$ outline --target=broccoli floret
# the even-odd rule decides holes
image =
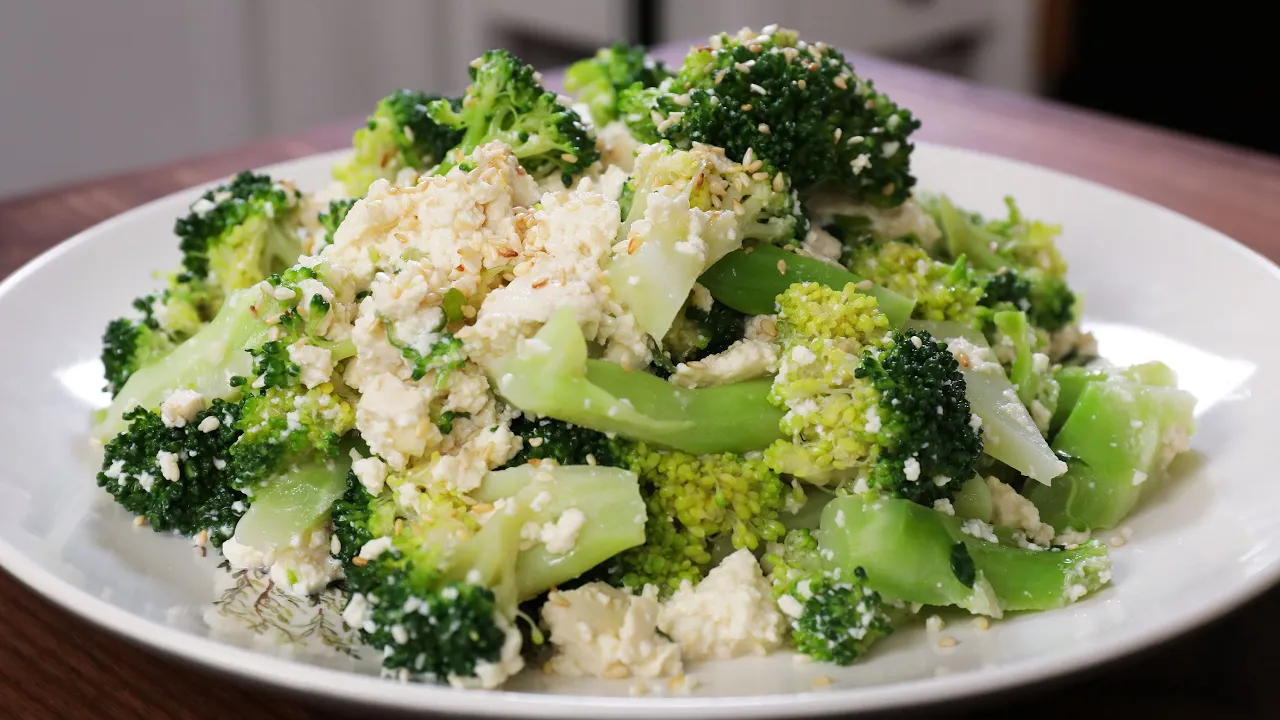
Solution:
[[[847,666],[863,656],[875,642],[893,632],[892,619],[878,593],[866,586],[866,571],[858,566],[849,577],[827,572],[822,562],[817,541],[810,530],[798,529],[788,532],[783,543],[775,546],[767,559],[772,565],[771,579],[775,597],[789,620],[792,641],[800,652],[818,661]]]
[[[248,499],[233,486],[226,462],[229,448],[240,435],[237,425],[239,406],[222,401],[216,401],[180,428],[167,426],[157,412],[138,407],[125,414],[126,430],[106,444],[102,471],[97,476],[98,485],[104,488],[128,511],[144,518],[154,531],[174,531],[190,538],[206,530],[209,542],[217,547],[232,534],[237,520],[245,511]],[[209,417],[217,420],[217,428],[207,431],[201,427]]]
[[[454,128],[439,124],[429,116],[428,107],[437,100],[458,108],[460,100],[401,89],[380,100],[366,124],[357,130],[353,137],[354,155],[334,168],[333,177],[345,185],[348,193],[355,197],[363,197],[376,179],[394,179],[401,170],[412,169],[424,173],[437,165],[444,157],[447,151],[459,142],[463,134]]]
[[[522,439],[522,449],[503,467],[517,467],[533,460],[553,460],[561,465],[598,465],[618,467],[624,466],[620,457],[625,447],[625,442],[593,430],[550,418],[533,418],[527,415],[523,415],[510,423],[511,432]]]
[[[786,178],[781,174],[756,176],[747,166],[728,160],[722,149],[698,144],[687,150],[674,150],[665,143],[645,146],[638,151],[633,178],[634,196],[617,237],[625,239],[610,261],[608,276],[612,292],[633,312],[640,327],[657,340],[664,337],[689,297],[698,276],[724,256],[745,244],[782,244],[804,233],[804,224]]]
[[[534,69],[506,50],[491,50],[471,63],[469,70],[471,82],[459,106],[448,100],[436,100],[428,104],[428,115],[437,124],[463,132],[462,138],[453,149],[447,152],[436,172],[442,173],[457,165],[479,147],[493,141],[502,141],[510,147],[524,168],[535,175],[548,175],[558,171],[566,185],[599,158],[595,141],[576,112],[560,104],[555,94],[543,88]]]
[[[192,205],[190,214],[177,220],[174,229],[180,240],[184,268],[194,279],[207,281],[212,289],[224,297],[237,290],[247,288],[293,265],[302,253],[302,243],[297,233],[300,192],[287,183],[276,182],[268,176],[245,171],[237,175],[231,183],[208,191]]]
[[[1079,310],[1076,296],[1066,281],[1066,263],[1056,246],[1056,237],[1062,232],[1059,227],[1027,219],[1021,214],[1012,198],[1005,198],[1009,209],[1007,218],[986,222],[978,215],[964,213],[953,206],[946,196],[926,199],[926,206],[937,221],[945,236],[945,242],[939,247],[952,259],[966,258],[984,285],[983,306],[997,310],[1018,310],[1026,313],[1034,326],[1048,332],[1056,332],[1074,323]]]
[[[103,336],[102,362],[108,390],[114,397],[136,371],[151,364],[171,351],[176,346],[168,335],[151,322],[121,318],[110,322]]]
[[[318,253],[321,248],[332,244],[334,240],[334,235],[357,199],[351,198],[331,201],[326,211],[318,215],[318,222],[325,231],[323,245],[312,249],[313,254]]]
[[[949,351],[927,332],[891,330],[875,299],[858,292],[853,284],[839,290],[811,283],[794,285],[778,297],[778,326],[782,358],[772,391],[773,402],[787,411],[781,426],[788,439],[774,444],[765,453],[771,467],[820,484],[858,482],[925,504],[950,496],[972,473],[973,464],[982,450],[982,435],[971,423],[972,414],[957,363]]]
[[[838,185],[864,202],[881,207],[898,206],[908,197],[915,180],[908,169],[912,146],[907,138],[920,125],[910,112],[897,106],[867,80],[857,76],[841,52],[824,44],[802,42],[794,32],[770,27],[763,35],[747,29],[735,35],[719,34],[689,54],[675,77],[654,88],[633,87],[623,92],[620,111],[635,135],[646,143],[662,137],[683,148],[696,141],[725,148],[731,158],[751,163],[748,152],[768,166],[768,171],[782,170],[801,193],[823,182]]]
[[[705,310],[692,303],[686,306],[662,342],[663,349],[669,354],[672,363],[690,362],[723,352],[744,337],[747,316],[714,299],[709,310]]]
[[[712,562],[712,551],[719,542],[728,542],[735,548],[755,549],[780,538],[786,532],[778,516],[788,505],[797,507],[804,502],[803,492],[789,485],[760,460],[729,453],[699,456],[651,448],[643,443],[635,443],[620,458],[623,465],[638,474],[647,509],[645,544],[616,556],[607,571],[612,581],[635,590],[652,583],[665,592],[675,590],[685,578],[696,583],[702,576],[703,568]]]
[[[389,493],[372,495],[353,473],[348,473],[347,488],[343,496],[334,503],[331,512],[333,534],[338,540],[338,551],[333,555],[346,564],[357,556],[364,545],[375,538],[390,535],[394,532],[394,522],[396,518],[395,497]]]
[[[402,357],[414,368],[411,376],[414,381],[420,380],[430,372],[436,373],[435,387],[443,389],[451,373],[464,367],[468,360],[461,339],[450,333],[444,331],[444,325],[447,321],[447,316],[437,330],[437,334],[423,347],[403,341],[396,336],[393,323],[382,318],[388,341],[391,345],[401,351]]]
[[[1014,311],[1001,311],[994,314],[993,323],[997,333],[1012,347],[1013,355],[1006,364],[1009,378],[1016,389],[1019,398],[1028,409],[1039,431],[1047,436],[1058,401],[1059,386],[1047,355],[1040,351],[1037,336],[1025,313]]]
[[[935,260],[910,236],[898,239],[887,239],[864,236],[850,243],[846,234],[844,259],[850,271],[896,293],[916,299],[912,317],[925,320],[962,322],[968,324],[976,321],[985,287],[974,276],[963,256],[950,265]]]
[[[599,126],[619,118],[619,94],[624,90],[638,84],[640,88],[656,86],[671,75],[663,63],[649,56],[642,47],[619,43],[598,50],[594,57],[576,62],[566,71],[565,82],[566,90],[590,108],[593,120]]]
[[[365,642],[382,651],[383,668],[430,675],[442,679],[475,677],[479,664],[499,662],[511,628],[508,611],[495,593],[479,579],[472,581],[454,577],[449,572],[456,557],[482,551],[514,557],[519,547],[511,547],[500,530],[502,523],[494,523],[494,531],[474,533],[462,523],[441,520],[433,524],[403,521],[397,533],[378,536],[389,539],[389,546],[370,560],[363,553],[352,558],[345,568],[347,587],[351,594],[345,617],[359,616],[355,624]],[[339,536],[351,537],[352,533],[343,528]]]

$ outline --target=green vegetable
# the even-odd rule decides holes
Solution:
[[[771,314],[775,312],[776,298],[792,285],[798,283],[816,283],[838,290],[866,279],[819,260],[769,246],[757,246],[752,249],[731,252],[702,274],[698,282],[706,287],[717,300],[734,309],[749,315]],[[871,283],[863,292],[877,299],[880,311],[897,328],[911,316],[914,303],[911,299]]]
[[[372,183],[379,179],[393,180],[401,170],[410,169],[425,173],[442,161],[447,151],[458,143],[463,134],[457,130],[437,122],[427,113],[431,103],[438,101],[457,107],[459,100],[401,89],[380,100],[366,124],[356,131],[352,141],[354,154],[333,168],[334,179],[344,184],[348,193],[354,197],[363,197]],[[330,215],[334,215],[332,205]]]
[[[1102,588],[1110,581],[1110,563],[1106,547],[1095,540],[1071,550],[1033,550],[1000,544],[964,532],[965,521],[904,500],[870,495],[837,497],[824,508],[819,542],[831,572],[852,573],[858,566],[865,569],[868,585],[889,599],[940,606],[954,605],[978,614],[1000,617],[1006,611],[1058,609]]]
[[[617,43],[609,47],[599,49],[593,57],[576,62],[569,67],[565,76],[565,87],[568,92],[590,107],[593,120],[596,125],[602,125],[619,118],[619,94],[635,84],[642,88],[655,86],[671,75],[662,62],[647,55],[644,48],[623,43]]]

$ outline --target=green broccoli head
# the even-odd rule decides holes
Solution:
[[[331,245],[334,240],[335,233],[356,201],[356,198],[332,200],[325,211],[318,216],[318,222],[325,231],[324,240],[324,246]],[[314,248],[313,253],[318,252],[320,248]]]
[[[106,444],[102,469],[97,478],[98,485],[107,490],[126,510],[145,519],[154,531],[174,531],[191,538],[205,530],[211,544],[218,546],[233,533],[236,522],[246,509],[246,497],[233,486],[227,463],[229,449],[239,436],[237,405],[218,400],[180,428],[166,425],[159,413],[139,407],[125,414],[128,428]]]
[[[185,271],[194,279],[205,281],[223,296],[258,283],[272,274],[292,266],[302,253],[301,239],[296,231],[300,193],[289,184],[274,181],[268,176],[245,171],[236,176],[231,183],[208,191],[192,205],[190,213],[175,222],[175,232],[179,237]]]
[[[598,50],[594,57],[579,61],[570,66],[565,75],[566,90],[590,108],[593,120],[598,125],[603,125],[619,118],[619,96],[622,91],[637,85],[641,88],[656,86],[671,75],[663,63],[650,57],[642,47],[619,43]]]
[[[853,577],[843,578],[836,572],[824,572],[817,541],[809,530],[793,530],[768,558],[773,566],[771,578],[780,607],[788,617],[793,641],[798,651],[818,661],[847,666],[863,656],[876,641],[893,633],[892,620],[881,597],[866,584],[867,577],[862,567],[855,568]]]
[[[534,69],[506,50],[491,50],[471,63],[469,71],[471,82],[459,106],[447,100],[437,100],[428,104],[428,114],[435,123],[462,132],[462,140],[446,154],[436,172],[441,173],[459,164],[477,148],[489,142],[501,141],[510,147],[524,168],[535,175],[549,175],[559,171],[566,185],[600,157],[594,139],[576,112],[560,104],[555,94],[543,88]]]
[[[686,306],[664,339],[662,345],[669,354],[672,363],[690,362],[723,352],[744,337],[748,315],[739,312],[718,301],[713,300],[710,309],[704,309],[692,303]]]
[[[374,112],[353,136],[354,155],[333,168],[334,178],[344,184],[348,193],[356,197],[363,197],[372,183],[379,179],[394,179],[401,170],[410,169],[425,172],[436,166],[461,138],[462,133],[453,128],[439,124],[429,116],[428,106],[438,100],[456,106],[460,100],[400,89],[379,101]]]
[[[821,43],[810,44],[800,40],[793,31],[768,28],[764,34],[751,31],[713,36],[709,44],[690,52],[676,76],[655,88],[634,87],[625,91],[620,104],[624,119],[642,142],[664,137],[682,148],[696,141],[725,148],[733,159],[743,159],[749,150],[773,170],[782,170],[802,193],[821,183],[834,183],[869,204],[886,207],[902,204],[916,181],[908,169],[912,147],[907,138],[919,125],[910,112],[897,106],[856,73],[840,52]]]
[[[552,460],[561,465],[601,465],[613,467],[623,467],[623,457],[627,450],[627,444],[623,441],[593,430],[550,418],[535,418],[522,414],[510,424],[511,432],[522,439],[522,449],[502,467],[516,467],[533,461]]]
[[[460,524],[442,522],[432,525],[405,523],[398,534],[380,536],[388,546],[370,560],[367,552],[356,556],[347,564],[346,577],[351,599],[344,617],[361,616],[357,627],[366,643],[383,651],[382,667],[430,675],[440,679],[475,676],[478,664],[498,662],[507,639],[508,626],[494,591],[477,583],[449,580],[445,572],[460,541],[454,535],[469,532]],[[351,612],[353,604],[363,612]]]
[[[355,414],[352,405],[336,393],[331,383],[325,383],[309,390],[296,386],[263,388],[245,395],[238,427],[243,434],[230,449],[230,476],[237,487],[248,488],[283,472],[290,466],[307,460],[337,458],[343,453],[342,438],[355,428]]]
[[[797,283],[778,297],[778,327],[783,357],[773,385],[772,400],[787,412],[780,426],[789,439],[776,442],[764,454],[771,468],[822,484],[860,483],[925,504],[951,496],[972,473],[973,464],[982,450],[981,435],[973,420],[959,368],[949,351],[924,331],[890,329],[874,298],[859,293],[853,283],[840,290],[811,283]]]
[[[174,343],[167,334],[151,323],[121,318],[109,322],[102,339],[103,347],[101,358],[108,390],[114,397],[135,372],[159,359],[173,349]]]
[[[621,459],[622,466],[638,474],[648,513],[645,545],[623,552],[611,561],[607,571],[614,583],[637,589],[652,583],[666,593],[675,589],[686,579],[696,582],[702,577],[703,568],[712,562],[712,552],[719,543],[754,550],[762,544],[780,539],[786,531],[778,517],[785,508],[803,504],[803,492],[789,485],[760,460],[729,453],[699,456],[653,448],[636,442]]]
[[[331,510],[331,521],[334,536],[339,540],[338,551],[335,556],[344,563],[348,563],[359,554],[364,545],[375,538],[394,534],[396,511],[394,497],[388,493],[372,495],[353,473],[348,473],[347,488],[343,496],[335,502]]]
[[[980,314],[980,303],[984,296],[984,286],[970,269],[965,258],[961,257],[951,265],[934,260],[927,251],[909,237],[893,240],[865,237],[860,241],[846,245],[845,262],[851,271],[880,286],[916,300],[913,317],[924,320],[974,323]]]

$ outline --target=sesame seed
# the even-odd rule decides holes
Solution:
[[[749,147],[745,152],[743,157],[742,164],[745,167],[750,165],[752,161],[753,157],[753,148]]]
[[[715,84],[720,84],[724,78],[727,73],[726,69],[721,71],[717,72],[715,78]]]
[[[842,128],[837,127],[834,132],[834,143],[838,144],[842,136]]]
[[[660,125],[664,120],[661,114],[654,110],[651,113],[650,118],[655,125]]]
[[[843,75],[839,75],[833,80],[833,84],[840,89],[844,90],[848,88],[847,81]]]
[[[763,51],[763,46],[759,44],[752,44],[747,48],[752,52],[757,54]]]
[[[741,110],[745,112],[751,111],[753,106],[749,103],[746,103],[741,105]]]
[[[1110,542],[1111,546],[1116,548],[1121,547],[1126,543],[1125,537],[1118,535],[1111,537]]]
[[[528,440],[528,444],[532,447],[540,447],[544,443],[544,439],[541,437],[533,437]]]
[[[357,566],[362,567],[366,566],[368,562],[365,558],[358,556],[351,559],[352,564]]]
[[[811,681],[811,687],[818,688],[826,687],[831,685],[835,682],[830,676],[818,676]]]
[[[578,163],[578,158],[576,155],[569,153],[562,153],[561,158],[564,161],[568,163]]]
[[[763,161],[759,159],[755,159],[749,166],[745,168],[747,172],[755,173],[761,169],[763,165]]]
[[[989,620],[985,617],[977,617],[972,622],[973,628],[979,632],[984,632],[988,630],[990,626]]]
[[[539,289],[547,285],[550,280],[546,277],[542,277],[532,283],[531,286],[532,289]]]
[[[780,274],[785,275],[787,270],[787,266],[785,260],[779,260],[777,264],[777,268]]]
[[[133,527],[141,527],[145,525],[146,521],[145,517],[141,516],[136,516],[133,521]]]
[[[766,123],[762,123],[758,125],[758,131],[766,135],[770,135],[771,133],[770,127]]]
[[[766,95],[767,91],[763,87],[757,84],[753,83],[749,86],[751,91],[757,93],[761,95]]]
[[[953,637],[949,636],[945,636],[937,641],[937,646],[941,648],[948,648],[958,646],[958,641]]]
[[[754,180],[760,181],[768,179],[768,173],[761,171],[759,172],[754,172],[751,177]]]
[[[798,80],[797,79],[796,84],[799,89],[804,90],[806,89],[806,81],[802,78]]]
[[[682,106],[688,106],[692,104],[692,100],[688,94],[682,94],[674,97],[673,100],[677,105]]]
[[[735,70],[744,73],[749,73],[751,70],[751,66],[747,64],[740,62],[736,62],[734,65]]]
[[[742,215],[745,211],[745,209],[737,198],[732,198],[732,204],[733,212],[737,215]]]
[[[772,187],[775,192],[782,192],[785,187],[785,180],[781,172],[778,172],[773,179]]]

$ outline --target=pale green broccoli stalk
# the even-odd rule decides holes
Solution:
[[[236,525],[234,538],[237,542],[263,552],[288,547],[295,538],[305,537],[307,533],[323,528],[329,517],[330,507],[345,493],[351,462],[348,455],[321,461],[315,460],[291,466],[281,474],[246,489],[252,492],[245,502],[251,502],[248,510]]]
[[[723,256],[749,242],[776,243],[793,239],[802,223],[784,175],[758,180],[740,164],[728,160],[721,149],[697,144],[688,150],[675,150],[661,144],[641,148],[632,178],[634,197],[618,234],[619,246],[606,272],[614,295],[630,309],[642,329],[656,339],[664,338],[686,301],[698,276]]]
[[[998,333],[1008,339],[1014,349],[1014,357],[1008,368],[1008,377],[1013,384],[1021,401],[1028,409],[1034,422],[1041,433],[1047,435],[1058,401],[1060,389],[1047,355],[1037,351],[1037,336],[1025,313],[1018,311],[1002,311],[994,314],[993,321]]]
[[[959,362],[960,372],[964,379],[966,397],[979,420],[984,440],[983,452],[1037,482],[1046,483],[1067,471],[1067,466],[1051,449],[1027,409],[1019,399],[1016,390],[995,358],[982,333],[969,326],[953,323],[912,320],[907,326],[928,332],[945,343]]]
[[[1110,580],[1110,562],[1106,546],[1095,540],[1073,549],[1033,550],[997,542],[989,526],[974,520],[965,521],[904,500],[874,495],[856,495],[835,498],[824,509],[819,536],[820,547],[830,572],[846,576],[864,567],[868,586],[893,600],[939,606],[957,606],[977,614],[999,617],[1009,611],[1054,609],[1064,607],[1105,586]]]
[[[975,475],[964,483],[952,501],[953,509],[955,516],[965,519],[975,519],[991,523],[994,512],[993,500],[991,490],[984,478],[979,475]]]
[[[534,337],[520,342],[515,351],[486,368],[499,394],[521,411],[569,422],[579,426],[696,454],[760,450],[779,436],[778,424],[782,414],[768,402],[769,380],[748,381],[704,389],[686,390],[641,371],[630,371],[615,363],[588,359],[588,349],[572,308],[558,310]]]
[[[515,567],[516,592],[521,600],[529,599],[576,578],[618,554],[645,543],[645,507],[635,473],[623,468],[585,465],[558,465],[547,462],[536,466],[528,464],[488,473],[471,498],[479,502],[492,504],[502,500],[519,505],[525,525],[533,523],[540,527],[581,521],[574,544],[566,551],[541,543],[520,552]]]
[[[770,396],[786,412],[781,427],[788,438],[769,446],[765,458],[772,468],[821,485],[864,485],[926,504],[950,497],[969,476],[984,445],[965,396],[965,382],[951,353],[926,332],[890,330],[888,319],[879,312],[875,298],[859,293],[852,284],[840,291],[813,283],[794,284],[778,297],[777,324],[782,357]]]
[[[1195,397],[1173,387],[1142,385],[1132,382],[1117,372],[1106,379],[1087,383],[1074,402],[1072,411],[1053,440],[1054,450],[1070,458],[1066,474],[1053,480],[1052,486],[1030,485],[1022,491],[1039,509],[1041,520],[1059,530],[1087,531],[1116,527],[1132,510],[1141,497],[1157,489],[1173,457],[1188,449],[1194,428]]]
[[[851,271],[891,291],[915,300],[913,317],[926,320],[974,323],[982,313],[980,302],[983,296],[983,287],[971,271],[965,258],[961,255],[951,265],[932,258],[926,250],[909,238],[889,239],[871,237],[859,242],[850,242],[847,238],[844,261]]]
[[[662,62],[649,56],[643,47],[629,45],[625,43],[617,43],[611,46],[599,49],[593,57],[576,62],[567,69],[565,76],[565,89],[590,108],[593,120],[599,127],[619,118],[619,93],[637,84],[639,88],[654,87],[671,75]]]
[[[1080,395],[1089,383],[1106,380],[1113,377],[1123,379],[1141,385],[1164,387],[1177,387],[1176,373],[1168,366],[1160,362],[1149,362],[1126,367],[1112,367],[1090,368],[1075,366],[1060,367],[1055,373],[1055,380],[1059,386],[1059,397],[1052,421],[1051,430],[1051,437],[1057,433],[1070,415]]]
[[[825,262],[772,246],[759,245],[753,248],[730,252],[706,271],[698,280],[717,300],[734,309],[749,315],[771,314],[775,312],[776,298],[792,285],[799,283],[817,283],[839,291],[852,283],[862,292],[875,298],[880,312],[888,318],[892,327],[900,327],[912,314],[915,302],[909,298],[875,284],[865,278]]]
[[[128,426],[124,414],[134,408],[157,409],[168,394],[175,389],[191,389],[211,400],[216,398],[231,399],[239,395],[239,388],[232,385],[233,378],[241,378],[251,375],[253,368],[253,358],[245,349],[260,347],[267,338],[269,327],[259,316],[257,307],[265,298],[258,288],[250,288],[235,293],[228,298],[216,318],[193,337],[155,363],[135,372],[116,396],[103,419],[93,430],[94,437],[105,443]]]

